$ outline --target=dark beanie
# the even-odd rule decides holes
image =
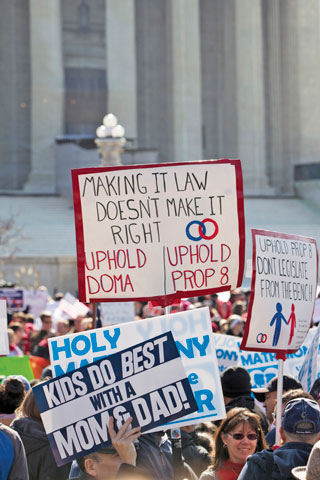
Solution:
[[[222,374],[221,377],[221,383],[224,397],[228,397],[233,398],[246,395],[251,396],[251,389],[250,376],[247,370],[242,367],[235,366],[227,368]]]

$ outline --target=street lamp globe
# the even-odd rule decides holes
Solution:
[[[114,114],[110,113],[106,115],[105,115],[103,119],[103,125],[109,128],[112,128],[116,126],[118,122],[117,118]]]

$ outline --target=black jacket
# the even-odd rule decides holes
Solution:
[[[205,471],[210,464],[212,460],[210,455],[208,451],[201,445],[197,445],[196,440],[196,432],[188,433],[181,429],[182,453],[184,459],[193,470],[199,478],[204,469]]]
[[[17,418],[12,422],[11,427],[19,434],[25,448],[28,466],[30,480],[60,480],[68,478],[71,464],[68,464],[58,467],[53,456],[47,435],[41,421],[29,418],[23,417],[21,418]]]
[[[247,461],[240,474],[237,480],[289,480],[294,478],[290,471],[297,466],[306,466],[312,448],[311,444],[299,442],[290,442],[285,444],[281,447],[274,451],[268,450],[264,450],[248,457]]]

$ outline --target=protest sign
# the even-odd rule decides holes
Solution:
[[[142,433],[197,410],[197,405],[171,332],[157,336],[57,378],[35,387],[34,392],[44,426],[58,466],[69,462],[74,459],[97,450],[111,443],[107,427],[111,415],[114,419],[118,430],[130,415],[133,419],[132,427],[141,426]]]
[[[131,321],[133,321],[135,317],[134,302],[106,302],[100,304],[101,312],[101,320],[103,326],[124,323]]]
[[[24,289],[23,292],[23,307],[24,309],[28,308],[28,312],[38,317],[42,311],[46,309],[47,304],[48,300],[48,290],[32,290]]]
[[[33,379],[34,377],[29,358],[28,356],[14,357],[7,356],[5,357],[0,357],[0,374],[5,376],[12,375],[22,375],[29,380]]]
[[[314,310],[313,315],[313,322],[314,324],[318,324],[320,321],[320,298],[317,298],[315,302]]]
[[[304,361],[302,365],[299,373],[298,378],[302,385],[304,389],[309,392],[312,386],[318,375],[318,359],[319,349],[320,331],[320,327],[318,326],[312,342],[305,357]]]
[[[0,300],[0,355],[8,355],[9,353],[9,346],[7,328],[7,313],[6,300]]]
[[[78,169],[72,171],[77,247],[79,298],[82,302],[101,301],[156,300],[163,305],[171,304],[175,299],[228,290],[241,285],[244,265],[244,247],[245,239],[241,164],[239,160],[221,160],[196,162]]]
[[[155,336],[170,330],[173,335],[196,400],[198,405],[198,411],[170,424],[180,426],[224,418],[225,414],[225,408],[222,394],[220,378],[213,340],[210,316],[208,307],[187,311],[118,325],[49,339],[49,351],[54,376],[58,376],[111,354],[122,350]]]
[[[84,316],[88,313],[89,309],[87,306],[82,303],[75,297],[70,293],[68,291],[60,301],[58,305],[58,308],[72,319],[76,319],[79,316]]]
[[[307,335],[312,317],[316,293],[318,274],[318,254],[315,239],[288,234],[259,230],[252,230],[253,244],[253,271],[250,300],[245,331],[241,346],[241,350],[262,351],[281,353],[292,353],[299,349]]]
[[[252,388],[258,388],[262,387],[278,374],[278,363],[276,359],[276,354],[272,352],[265,352],[261,351],[257,352],[245,351],[240,350],[240,346],[242,338],[229,335],[217,334],[213,334],[219,369],[221,373],[227,368],[231,366],[236,365],[243,367],[250,373]],[[310,350],[313,351],[311,345],[317,342],[314,338],[318,328],[311,328],[301,347],[296,352],[288,354],[284,367],[284,374],[293,376],[298,379],[303,364]],[[318,344],[318,363],[320,366],[320,348]],[[311,370],[308,370],[308,375],[310,375]],[[308,363],[309,367],[312,365]]]
[[[23,291],[22,289],[10,288],[0,288],[0,299],[6,300],[7,304],[7,308],[9,312],[13,311],[22,310],[23,308]]]

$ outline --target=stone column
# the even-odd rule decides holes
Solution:
[[[1,108],[0,113],[0,189],[9,190],[21,190],[29,174],[30,150],[30,94],[29,43],[28,2],[1,2],[0,27],[0,76],[1,80],[0,101]]]
[[[242,162],[244,178],[245,194],[266,194],[270,192],[267,180],[266,169],[265,128],[264,74],[263,61],[263,38],[262,23],[261,0],[242,0],[241,2],[235,0],[235,11],[237,82],[238,150],[238,155]]]
[[[170,11],[171,25],[172,85],[173,149],[173,160],[177,162],[202,159],[202,119],[201,96],[201,67],[200,34],[199,0],[170,0],[167,4]]]
[[[296,1],[297,21],[297,56],[299,69],[298,72],[298,104],[300,120],[300,151],[299,160],[293,163],[319,163],[320,149],[320,59],[319,12],[319,1],[314,0],[307,2]]]
[[[124,126],[127,138],[136,140],[137,136],[137,100],[136,77],[136,56],[135,33],[135,4],[134,0],[106,0],[106,66],[108,97],[108,104],[106,107],[106,111],[114,113],[117,117],[120,124]]]
[[[31,171],[29,179],[24,188],[26,192],[45,193],[55,193],[55,185],[54,138],[63,132],[64,81],[61,36],[60,0],[30,0],[30,26],[31,58],[31,93],[32,97],[31,104],[31,126],[32,130],[31,137]]]
[[[280,2],[277,0],[270,0],[262,3],[262,13],[264,33],[264,53],[266,92],[265,100],[266,102],[266,150],[267,172],[271,184],[275,189],[275,193],[279,194],[288,193],[292,182],[288,182],[290,171],[290,167],[285,160],[284,156],[283,133],[283,101],[282,82],[283,72],[282,68],[281,47],[282,42],[281,33],[281,27]],[[286,170],[287,174],[283,175]]]

